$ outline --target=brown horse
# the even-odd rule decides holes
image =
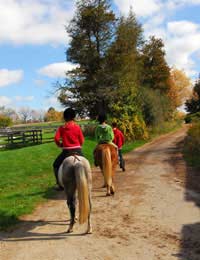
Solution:
[[[118,163],[118,159],[117,148],[116,148],[111,144],[99,144],[96,148],[94,152],[95,160],[96,163],[100,166],[102,173],[104,177],[104,183],[107,190],[106,196],[114,195],[115,191],[114,185],[113,183],[113,179],[116,169],[116,167]]]
[[[88,160],[81,156],[73,155],[66,158],[63,162],[59,169],[58,177],[60,185],[64,187],[65,192],[68,206],[70,213],[71,218],[69,227],[67,232],[69,233],[73,232],[73,227],[75,223],[76,199],[76,190],[78,191],[79,211],[79,223],[81,224],[87,221],[88,223],[87,229],[86,233],[88,234],[92,233],[92,229],[90,216],[91,212],[91,197],[92,179],[91,168]]]

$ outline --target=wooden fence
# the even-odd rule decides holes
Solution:
[[[43,143],[52,142],[54,137],[55,132],[60,125],[42,126],[35,126],[31,125],[33,126],[17,126],[8,128],[0,129],[0,148],[6,148],[4,147],[10,148],[18,146],[23,146],[27,145]],[[82,129],[84,136],[94,136],[94,132],[96,125],[94,124],[79,124]]]
[[[6,132],[6,130],[2,131],[1,129],[0,133],[0,137],[4,139],[3,145],[2,143],[1,145],[2,147],[6,147],[10,148],[15,147],[21,145],[23,146],[33,144],[37,144],[42,143],[42,131],[41,129],[23,130],[17,130],[19,131],[13,130],[9,130],[9,128]]]

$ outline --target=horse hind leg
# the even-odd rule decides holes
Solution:
[[[88,215],[88,224],[86,234],[92,234],[92,230],[91,217],[91,198],[89,198],[90,210],[89,214]]]
[[[75,206],[76,208],[75,201],[75,197],[69,199],[68,198],[67,203],[70,213],[70,223],[68,228],[67,233],[69,233],[73,232],[73,227],[76,221],[75,214]]]

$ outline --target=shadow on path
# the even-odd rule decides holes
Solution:
[[[193,202],[197,207],[200,207],[200,169],[195,168],[188,166],[184,160],[183,155],[184,139],[176,143],[174,148],[169,150],[170,157],[168,162],[174,167],[176,175],[175,178],[179,180],[183,185],[185,189],[185,200],[189,202]],[[181,260],[200,260],[200,222],[195,223],[189,223],[183,226],[181,231],[180,252],[176,256]],[[200,217],[200,211],[199,214]]]

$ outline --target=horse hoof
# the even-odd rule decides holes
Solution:
[[[67,231],[67,233],[72,233],[73,231],[73,227],[71,226],[70,225]]]
[[[114,195],[115,194],[115,190],[113,186],[112,185],[110,189],[111,195]]]
[[[92,234],[92,229],[91,229],[87,231],[86,234]]]
[[[111,196],[111,194],[110,193],[106,193],[106,196]]]

